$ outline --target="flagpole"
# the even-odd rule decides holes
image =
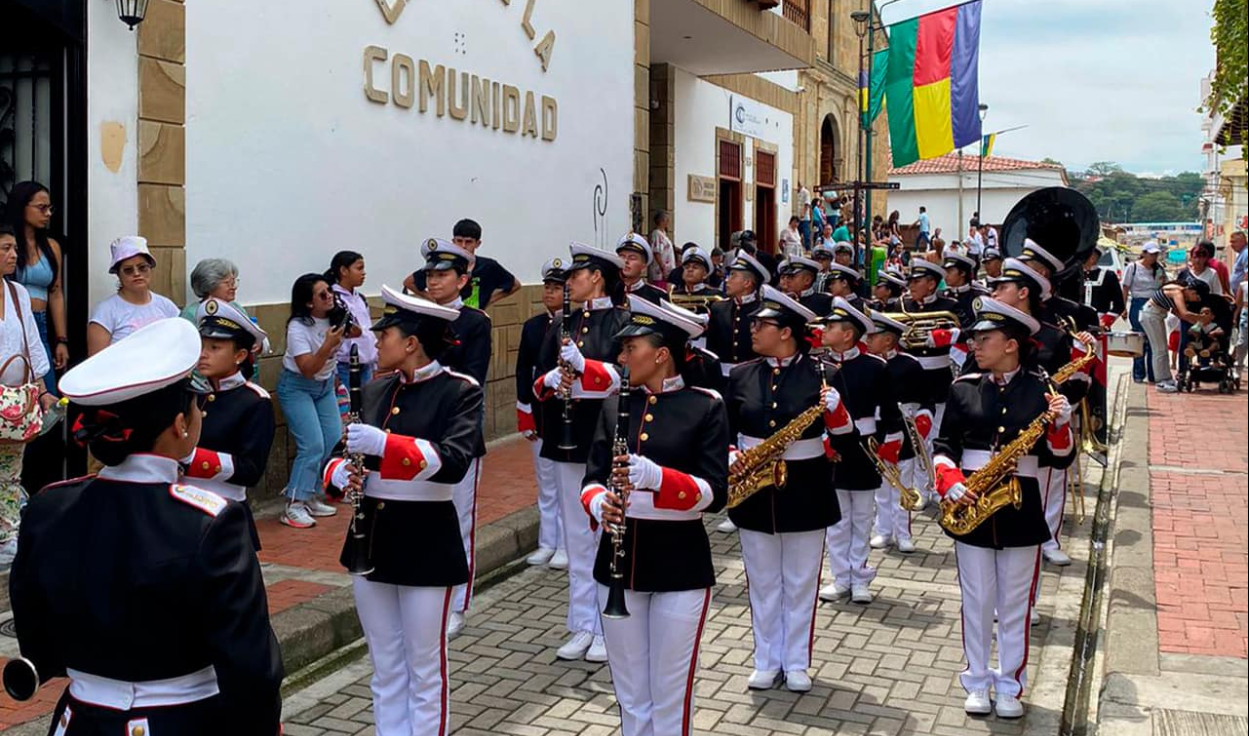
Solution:
[[[977,217],[984,218],[981,207],[982,180],[983,166],[985,155],[985,145],[983,124],[980,145],[977,184],[977,208],[976,206]],[[982,125],[987,115],[988,104],[980,103],[978,109],[979,117]]]

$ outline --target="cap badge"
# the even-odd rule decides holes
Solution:
[[[219,308],[218,302],[214,299],[208,301],[205,305],[205,310],[206,314],[210,315],[215,315]]]

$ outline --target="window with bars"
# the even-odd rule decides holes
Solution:
[[[810,0],[784,0],[783,7],[783,16],[787,19],[805,30],[810,31]]]

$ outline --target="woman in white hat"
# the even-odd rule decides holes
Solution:
[[[142,327],[161,319],[178,316],[179,311],[171,300],[150,290],[151,278],[156,263],[148,248],[147,239],[137,236],[122,236],[110,244],[111,258],[109,273],[117,275],[119,280],[118,292],[98,304],[93,311],[87,333],[87,347],[89,356],[118,341]]]

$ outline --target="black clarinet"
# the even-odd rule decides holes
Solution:
[[[612,525],[609,531],[612,537],[613,552],[610,567],[610,581],[608,597],[602,612],[603,617],[611,619],[622,619],[631,616],[626,606],[624,581],[621,563],[626,553],[624,545],[626,529],[626,522],[624,517],[618,525]],[[613,459],[612,466],[613,470],[624,466],[617,464],[614,458],[629,454],[628,438],[630,421],[629,403],[630,399],[629,371],[627,367],[621,367],[621,384],[615,434],[611,451]],[[614,472],[606,485],[619,496],[622,518],[628,505],[629,492],[626,486],[619,485],[614,481]]]
[[[573,422],[573,403],[570,390],[561,389],[560,393],[562,401],[562,419],[560,439],[556,449],[563,451],[571,451],[576,449],[577,445],[575,438]],[[566,280],[563,289],[563,308],[559,343],[560,347],[572,340],[570,288]],[[566,368],[561,359],[559,365]]]
[[[363,488],[356,490],[346,490],[345,496],[352,509],[352,515],[348,535],[348,572],[353,575],[364,576],[371,574],[375,569],[369,562],[369,539],[364,525],[365,517],[362,506],[363,496]],[[362,409],[362,378],[363,370],[359,357],[358,346],[352,344],[350,351],[349,374],[349,412],[346,419],[348,424],[361,422]],[[363,476],[365,472],[363,453],[346,454],[346,460]]]

